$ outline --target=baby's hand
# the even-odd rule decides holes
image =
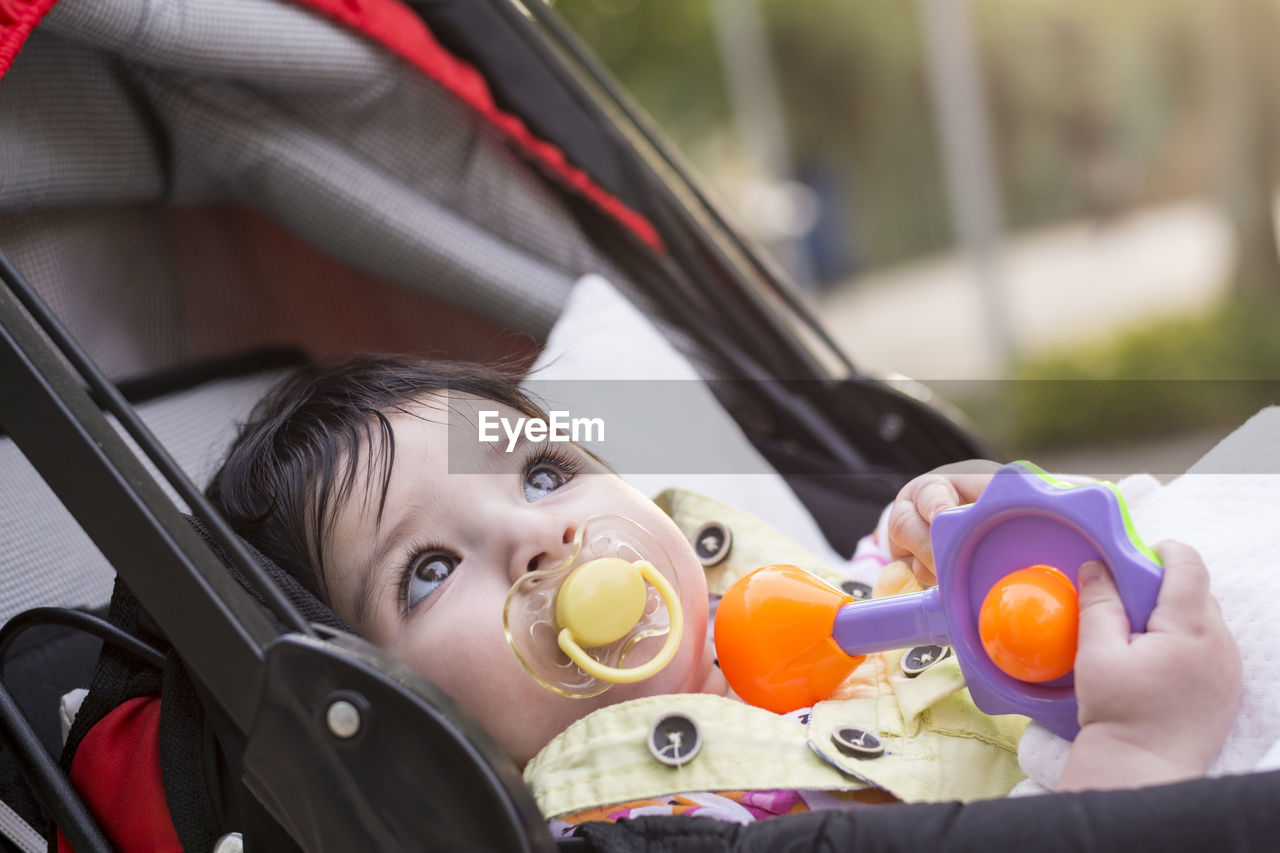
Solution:
[[[937,583],[930,537],[930,524],[939,512],[975,501],[989,483],[994,473],[1001,467],[998,463],[986,460],[969,460],[939,467],[910,481],[899,493],[890,511],[888,526],[890,553],[895,558],[909,560],[912,570],[922,585],[929,586]]]
[[[1164,578],[1145,633],[1133,634],[1110,574],[1100,562],[1087,563],[1080,571],[1080,625],[1074,677],[1082,729],[1073,745],[1058,785],[1059,790],[1150,785],[1202,776],[1221,746],[1234,718],[1241,685],[1241,659],[1237,646],[1224,621],[1217,601],[1209,594],[1209,575],[1198,553],[1185,544],[1169,541],[1156,546],[1164,565]]]

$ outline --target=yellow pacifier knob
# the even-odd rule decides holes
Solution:
[[[657,675],[674,657],[682,638],[683,616],[678,595],[671,583],[649,562],[642,560],[631,563],[621,558],[607,557],[593,560],[574,570],[561,587],[556,602],[557,618],[562,627],[556,641],[566,655],[585,672],[602,680],[615,683],[633,683]],[[638,666],[627,668],[609,666],[589,656],[583,649],[608,645],[621,639],[641,622],[647,598],[646,582],[654,586],[667,608],[669,623],[666,642],[653,658]]]
[[[647,597],[644,579],[637,565],[618,557],[603,557],[591,561],[579,567],[567,578],[557,596],[556,614],[559,624],[569,632],[577,643],[588,648],[607,645],[620,639],[638,623],[642,617]]]

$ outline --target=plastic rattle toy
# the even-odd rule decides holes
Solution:
[[[1118,490],[1109,483],[1074,485],[1056,479],[1028,462],[1016,462],[1002,467],[976,502],[938,514],[930,528],[939,585],[923,592],[858,601],[794,566],[768,566],[741,579],[723,596],[716,613],[715,638],[720,665],[731,687],[749,703],[784,713],[826,698],[870,653],[927,644],[952,645],[976,706],[990,714],[1026,714],[1066,739],[1079,733],[1073,674],[1078,616],[1077,571],[1088,560],[1099,559],[1109,566],[1133,630],[1144,631],[1164,575],[1157,555],[1138,538]]]
[[[576,534],[570,555],[556,567],[527,573],[510,588],[504,608],[504,625],[509,645],[528,673],[544,686],[562,695],[583,698],[598,695],[615,683],[631,683],[652,677],[670,663],[679,647],[684,626],[678,582],[671,560],[657,540],[637,523],[615,514],[589,517]],[[638,647],[643,639],[667,637],[656,653]]]

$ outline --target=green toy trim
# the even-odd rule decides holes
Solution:
[[[1120,510],[1125,531],[1132,544],[1145,556],[1152,560],[1156,565],[1163,566],[1160,558],[1138,535],[1134,526],[1126,503],[1121,493],[1116,485],[1107,481],[1096,481],[1096,484],[1104,485],[1114,494]],[[1069,489],[1091,484],[1073,484],[1053,476],[1032,462],[1025,460],[1016,460],[1013,464],[1020,465],[1049,484],[1059,488]]]

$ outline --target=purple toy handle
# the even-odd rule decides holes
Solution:
[[[869,599],[841,607],[837,612],[832,633],[833,639],[846,653],[858,655],[928,644],[950,645],[951,639],[938,588],[934,587],[922,592]]]
[[[832,636],[847,654],[863,654],[924,644],[949,644],[953,647],[976,706],[991,714],[1019,713],[1032,717],[1062,737],[1073,738],[1079,731],[1073,672],[1051,682],[1033,683],[1015,679],[998,668],[985,653],[978,630],[979,609],[992,586],[1008,574],[1033,565],[1052,565],[1076,585],[1079,566],[1096,558],[1108,565],[1133,630],[1144,631],[1164,576],[1156,555],[1136,537],[1118,491],[1107,482],[1076,486],[1058,481],[1028,463],[1015,462],[1001,468],[977,502],[939,514],[932,523],[931,536],[939,585],[926,591],[845,605],[837,614]]]

